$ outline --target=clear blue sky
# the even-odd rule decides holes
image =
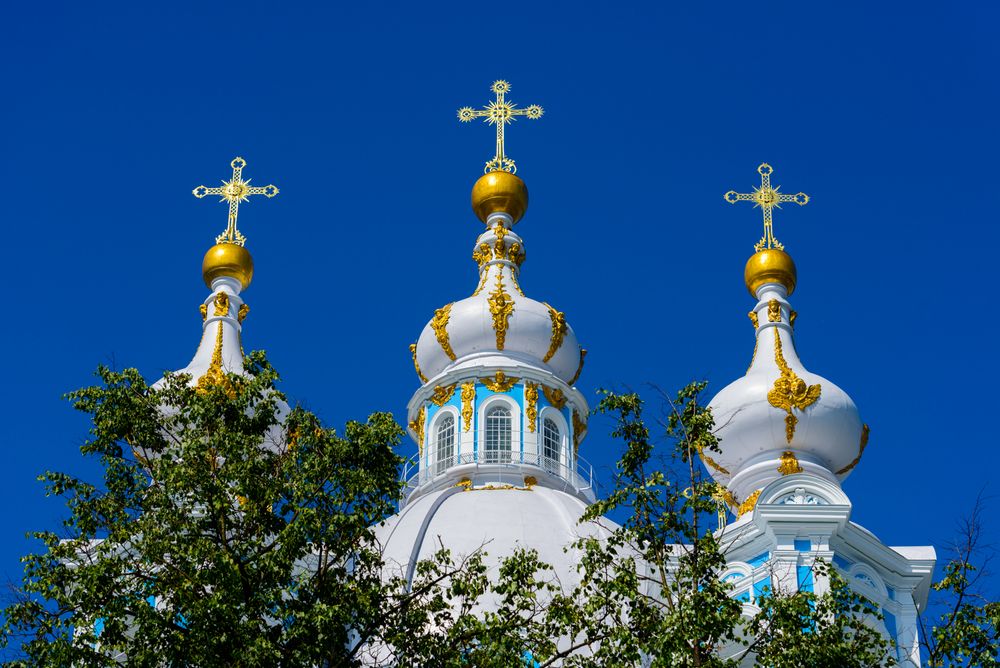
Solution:
[[[21,3],[6,8],[0,38],[5,95],[0,106],[0,183],[4,184],[3,349],[0,577],[18,579],[27,530],[55,526],[63,507],[44,498],[35,476],[46,468],[93,474],[77,453],[88,426],[60,395],[90,382],[97,363],[139,367],[150,380],[188,363],[200,338],[201,256],[225,225],[225,205],[192,197],[191,188],[227,177],[231,158],[242,154],[255,184],[276,183],[282,194],[242,206],[240,221],[257,264],[244,343],[268,351],[290,395],[336,425],[378,409],[394,411],[400,421],[416,381],[408,349],[436,308],[470,293],[477,279],[470,249],[481,227],[469,208],[469,190],[494,148],[490,127],[458,123],[456,108],[485,104],[494,78],[512,82],[511,101],[545,106],[541,121],[518,121],[508,133],[508,147],[531,191],[531,208],[519,228],[529,252],[521,280],[526,293],[564,310],[589,354],[579,386],[592,401],[597,387],[671,389],[704,377],[715,391],[744,372],[754,346],[741,270],[761,231],[758,212],[724,203],[722,193],[760,183],[754,168],[768,160],[783,191],[810,193],[810,205],[776,212],[776,229],[799,266],[797,342],[804,363],[850,392],[873,431],[864,459],[845,485],[858,520],[888,544],[944,544],[981,489],[998,494],[996,309],[998,103],[996,3],[474,3],[442,5],[243,3]],[[618,455],[605,423],[595,420],[581,453],[602,469]],[[988,536],[1000,539],[993,511]]]

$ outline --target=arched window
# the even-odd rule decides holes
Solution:
[[[558,469],[560,465],[561,443],[561,436],[559,428],[556,422],[549,418],[543,420],[543,449],[544,463],[547,468]]]
[[[506,462],[511,462],[512,436],[512,418],[511,411],[506,406],[495,406],[487,411],[485,423],[484,461],[489,463]]]
[[[455,455],[455,418],[451,415],[445,415],[438,423],[435,442],[435,455],[434,472],[437,473],[442,471],[449,467],[454,461]]]

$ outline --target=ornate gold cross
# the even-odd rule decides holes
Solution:
[[[728,191],[724,196],[726,201],[733,204],[739,201],[753,201],[754,205],[762,208],[764,224],[764,233],[761,239],[755,246],[756,251],[773,248],[783,251],[784,247],[773,235],[772,214],[772,208],[780,208],[780,202],[793,202],[803,206],[809,202],[809,196],[801,192],[794,194],[783,194],[779,192],[780,187],[771,187],[770,177],[774,170],[768,163],[762,163],[757,170],[761,176],[761,188],[754,188],[754,192],[745,194]]]
[[[513,103],[505,100],[505,95],[510,89],[510,83],[500,80],[493,82],[491,89],[496,95],[496,100],[489,103],[487,107],[477,110],[470,107],[464,107],[458,110],[458,117],[461,122],[468,122],[477,117],[484,117],[487,123],[496,125],[496,152],[494,158],[486,162],[484,173],[488,173],[492,171],[505,171],[511,173],[516,173],[515,162],[504,154],[504,126],[513,122],[516,116],[526,116],[530,119],[539,119],[544,113],[542,107],[538,105],[531,105],[522,109],[517,108]]]
[[[242,180],[242,170],[246,165],[246,161],[240,157],[236,157],[231,163],[233,174],[231,180],[222,182],[222,186],[211,188],[201,185],[192,190],[195,197],[202,198],[210,194],[222,196],[220,201],[229,201],[228,223],[225,232],[216,238],[216,244],[227,243],[243,246],[246,240],[237,227],[238,208],[241,201],[247,201],[250,195],[264,195],[269,198],[274,197],[279,191],[277,187],[273,185],[258,187],[249,186],[250,180]]]

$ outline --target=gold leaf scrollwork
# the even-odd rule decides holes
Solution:
[[[789,323],[792,328],[794,328],[796,322],[797,316],[797,312],[793,310],[791,310],[789,316]]]
[[[568,381],[568,385],[572,387],[576,383],[580,376],[584,367],[585,358],[588,352],[586,349],[581,348],[580,351],[579,361],[579,365],[577,370],[573,377]]]
[[[510,318],[514,311],[514,303],[509,295],[505,292],[502,279],[502,270],[497,274],[497,282],[495,290],[489,294],[488,302],[492,318],[492,324],[495,332],[497,350],[504,350],[505,340]]]
[[[436,386],[431,397],[431,401],[440,407],[449,401],[454,394],[457,384],[453,384],[445,386]]]
[[[199,311],[204,322],[207,318],[207,305],[203,303],[199,307]]]
[[[550,345],[542,361],[547,362],[551,359],[561,346],[568,329],[565,314],[556,310],[548,304],[544,303],[548,310],[551,322],[551,332]]]
[[[475,290],[472,294],[473,297],[479,295],[486,284],[489,276],[489,268],[484,269],[486,270],[481,270],[481,275],[480,280]]]
[[[748,316],[756,330],[759,327],[758,318],[756,311],[748,311]]]
[[[424,429],[426,414],[426,406],[421,406],[415,419],[409,422],[409,428],[415,432],[417,438],[419,455],[422,459],[424,448]]]
[[[500,224],[494,226],[493,231],[496,238],[494,244],[494,258],[501,259],[506,256],[505,247],[505,238],[509,231],[507,228]]]
[[[804,410],[818,401],[821,394],[821,384],[808,385],[791,370],[783,356],[780,334],[778,329],[774,329],[774,339],[775,361],[780,370],[780,375],[775,381],[773,387],[768,393],[767,397],[770,404],[776,408],[786,411],[786,439],[788,443],[792,442],[798,418],[793,414],[793,409]]]
[[[583,438],[583,434],[586,429],[587,424],[585,419],[574,408],[572,415],[573,430],[574,450],[574,456],[578,454],[579,445]]]
[[[870,429],[867,424],[863,424],[859,445],[859,451],[857,457],[849,464],[835,473],[838,475],[842,475],[847,473],[853,469],[860,461],[864,451],[869,441]]]
[[[483,378],[479,380],[491,391],[499,393],[504,393],[510,391],[513,387],[520,379],[515,377],[507,377],[502,370],[498,370],[492,378]]]
[[[219,321],[215,344],[208,369],[197,381],[196,390],[199,394],[205,394],[213,387],[217,386],[223,388],[230,397],[235,396],[235,391],[223,367],[223,324]]]
[[[475,395],[475,382],[471,381],[462,384],[461,389],[463,428],[467,433],[471,428],[472,424]]]
[[[777,471],[783,476],[802,472],[803,470],[797,459],[792,451],[787,450],[782,453]]]
[[[417,345],[416,343],[410,344],[409,348],[411,352],[413,363],[417,374],[422,383],[426,383],[428,379],[423,375],[417,360]]]
[[[781,322],[781,311],[780,302],[776,299],[771,299],[768,303],[768,322]]]
[[[430,324],[438,342],[442,349],[449,358],[454,361],[456,356],[450,344],[449,336],[447,330],[447,326],[450,316],[451,302],[445,306],[436,310]]]
[[[730,475],[730,471],[720,465],[710,456],[705,453],[703,447],[698,447],[698,453],[707,466],[720,473],[726,475]]]
[[[747,497],[747,499],[740,504],[737,511],[737,517],[740,517],[752,510],[755,506],[762,490],[756,490]]]
[[[526,257],[526,253],[520,243],[513,242],[507,252],[507,259],[509,260],[519,267],[524,261]]]
[[[249,304],[242,303],[238,310],[238,320],[241,324],[245,320],[250,310]]]
[[[564,408],[567,402],[567,399],[562,391],[557,388],[551,388],[545,385],[542,385],[542,391],[548,403],[555,408],[560,410]]]
[[[482,241],[473,252],[472,258],[481,269],[484,264],[492,259],[492,252],[489,245]]]
[[[215,295],[214,302],[214,310],[213,314],[216,316],[228,316],[230,305],[228,292],[220,291]]]
[[[525,412],[528,430],[533,433],[536,431],[538,392],[539,388],[538,384],[528,382],[524,384],[525,407]]]

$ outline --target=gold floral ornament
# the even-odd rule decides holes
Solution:
[[[239,307],[237,316],[240,323],[242,323],[245,319],[249,313],[250,309],[249,305],[243,302]]]
[[[481,381],[490,391],[500,393],[507,393],[521,379],[514,377],[507,377],[502,370],[498,370],[492,378],[482,378]]]
[[[720,465],[710,456],[705,453],[703,447],[698,447],[697,452],[707,466],[724,475],[731,475],[730,471]]]
[[[754,203],[754,207],[760,207],[763,213],[764,231],[762,238],[755,246],[756,251],[773,248],[781,251],[785,247],[773,236],[772,208],[781,208],[780,203],[793,202],[802,206],[809,202],[809,196],[801,192],[794,194],[784,194],[779,192],[781,186],[771,187],[770,177],[774,169],[766,163],[762,163],[757,170],[761,176],[761,187],[754,187],[753,193],[738,193],[734,191],[725,192],[724,199],[731,204],[741,201],[750,201]]]
[[[476,248],[473,252],[472,258],[480,268],[492,259],[492,251],[488,243],[482,242]]]
[[[503,171],[516,174],[516,166],[514,160],[505,155],[504,146],[504,126],[513,122],[517,116],[524,116],[533,120],[541,117],[544,112],[541,106],[531,105],[523,109],[506,100],[505,96],[510,90],[510,84],[502,79],[493,83],[491,89],[497,98],[482,109],[474,109],[470,107],[464,107],[458,110],[458,117],[461,122],[469,122],[476,118],[484,118],[485,122],[496,126],[496,151],[494,157],[485,164],[484,173],[495,171]]]
[[[426,383],[428,379],[423,375],[417,360],[417,344],[415,343],[409,346],[415,370],[418,376],[422,383]]]
[[[235,397],[235,390],[223,367],[223,324],[219,322],[216,336],[216,340],[208,369],[197,381],[196,390],[199,394],[206,394],[213,387],[222,387],[230,397]]]
[[[584,367],[585,358],[588,352],[586,349],[581,348],[580,351],[579,361],[579,365],[577,370],[573,377],[568,381],[568,385],[572,386],[576,383],[580,376]]]
[[[221,186],[211,188],[201,185],[191,191],[196,198],[203,198],[208,195],[219,195],[222,201],[229,201],[229,213],[227,227],[224,233],[216,238],[216,244],[229,243],[244,246],[246,239],[239,231],[237,227],[238,208],[241,202],[248,202],[251,195],[262,195],[271,198],[277,195],[279,191],[277,187],[273,185],[259,187],[250,185],[250,179],[242,180],[242,170],[247,164],[243,158],[237,157],[230,163],[233,170],[232,178],[228,181],[223,181]]]
[[[769,403],[776,408],[786,411],[785,423],[786,427],[786,439],[788,443],[792,442],[798,418],[793,414],[793,408],[802,411],[817,402],[821,394],[821,385],[809,385],[797,376],[784,359],[779,331],[775,328],[774,337],[775,361],[780,370],[780,374],[767,396]]]
[[[230,306],[228,293],[221,291],[215,295],[214,302],[214,309],[213,314],[216,316],[228,316]]]
[[[462,384],[461,389],[462,412],[463,424],[463,430],[467,432],[471,429],[473,416],[473,407],[476,394],[474,381],[470,381]]]
[[[445,306],[435,311],[435,314],[431,321],[430,325],[435,334],[437,340],[442,349],[449,358],[454,361],[456,356],[450,344],[449,336],[447,330],[447,326],[450,316],[451,302]]]
[[[416,418],[409,423],[409,428],[414,431],[417,437],[419,455],[422,459],[424,448],[424,429],[426,414],[426,408],[422,405],[417,414]]]
[[[756,330],[759,327],[758,318],[756,311],[748,311],[748,316]]]
[[[792,451],[787,450],[782,453],[777,471],[784,476],[802,472],[803,469]]]
[[[740,517],[752,510],[755,506],[762,490],[756,490],[747,497],[747,499],[740,504],[737,510],[737,517]]]
[[[580,443],[587,426],[586,420],[574,408],[572,415],[573,436],[574,444],[574,455],[577,455]]]
[[[445,386],[436,386],[431,397],[431,401],[440,407],[445,405],[451,398],[454,394],[457,384],[452,384]]]
[[[492,318],[492,324],[495,332],[497,350],[504,351],[505,340],[510,318],[514,311],[514,303],[510,295],[505,292],[502,279],[502,272],[498,272],[496,287],[489,295],[488,302]]]
[[[548,310],[552,325],[551,334],[550,345],[542,361],[547,362],[551,359],[561,346],[568,329],[565,314],[556,310],[548,304],[544,303]]]
[[[537,406],[539,386],[538,384],[528,382],[524,384],[525,407],[525,412],[528,430],[533,433],[536,431],[537,411]]]
[[[859,451],[857,457],[849,464],[835,473],[838,475],[842,475],[847,473],[853,469],[860,461],[864,451],[868,443],[870,434],[870,429],[867,424],[863,424],[859,445]]]
[[[542,385],[542,391],[548,403],[555,408],[560,410],[564,408],[567,402],[567,399],[562,391],[557,388],[551,388],[545,385]]]

